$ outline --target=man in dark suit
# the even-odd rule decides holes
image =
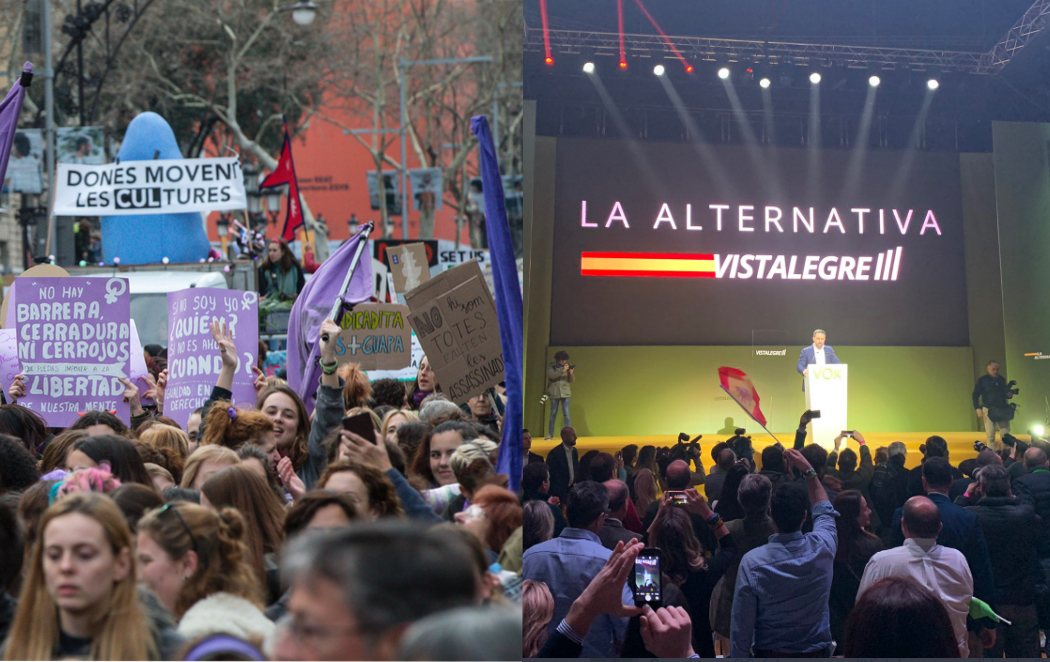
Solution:
[[[622,522],[626,515],[629,492],[626,484],[618,479],[611,479],[602,483],[609,495],[609,512],[604,521],[602,528],[598,531],[598,535],[604,547],[611,550],[615,549],[617,542],[629,543],[633,540],[639,539],[640,535],[625,528]]]
[[[530,431],[527,429],[522,429],[522,435],[523,465],[544,462],[544,458],[537,454],[531,452],[531,445],[532,439]]]
[[[812,338],[812,344],[803,348],[800,353],[797,365],[797,372],[804,377],[808,372],[808,366],[814,364],[820,365],[841,363],[834,351],[832,347],[825,344],[826,334],[824,330],[820,329],[816,329],[813,333]]]
[[[576,446],[577,436],[575,430],[571,427],[567,426],[562,428],[561,433],[562,443],[552,449],[548,454],[546,460],[550,476],[550,484],[549,493],[563,501],[571,488],[579,478],[579,458]]]

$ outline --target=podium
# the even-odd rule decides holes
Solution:
[[[823,365],[811,364],[807,367],[807,373],[804,378],[807,409],[821,411],[821,417],[812,419],[808,443],[817,443],[826,448],[831,450],[835,438],[841,431],[849,429],[847,425],[847,398],[848,366],[844,364],[827,364]]]

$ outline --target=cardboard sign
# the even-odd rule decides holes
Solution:
[[[53,215],[84,216],[107,216],[233,210],[246,209],[246,197],[240,163],[236,157],[132,161],[103,165],[58,164]]]
[[[42,416],[50,427],[68,427],[76,421],[80,413],[91,410],[112,411],[126,423],[130,423],[130,407],[123,397],[125,387],[121,380],[129,377],[131,369],[131,334],[129,286],[126,278],[63,278],[15,279],[15,318],[18,356],[26,382],[26,395],[18,402]]]
[[[427,263],[430,267],[437,267],[439,264],[438,254],[440,246],[447,244],[451,247],[455,246],[454,242],[446,242],[443,240],[404,240],[396,239],[383,238],[379,239],[370,240],[373,252],[373,256],[379,261],[383,263],[388,263],[388,251],[395,247],[411,244],[421,244],[425,247]]]
[[[221,356],[212,337],[210,327],[213,320],[222,320],[229,328],[236,346],[239,363],[232,387],[234,403],[254,406],[256,399],[252,367],[256,365],[259,347],[258,308],[258,296],[256,292],[213,288],[189,288],[168,294],[168,384],[165,394],[164,413],[184,427],[193,411],[202,406],[210,395],[222,366]]]
[[[444,392],[454,403],[463,404],[470,398],[503,381],[504,367],[496,312],[492,297],[477,263],[471,262],[445,272],[406,294],[411,323]]]
[[[339,363],[357,363],[364,369],[396,370],[409,365],[411,361],[411,329],[408,319],[408,306],[383,303],[363,303],[344,313],[340,321],[342,331],[336,343],[336,358]]]
[[[415,243],[390,248],[386,251],[396,291],[401,292],[407,292],[417,287],[430,279],[430,270],[426,253],[426,247],[421,243]]]

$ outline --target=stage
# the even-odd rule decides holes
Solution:
[[[949,459],[953,466],[966,459],[976,457],[973,441],[984,440],[984,433],[972,431],[967,432],[939,433],[935,432],[879,433],[865,433],[865,438],[872,451],[895,441],[903,441],[908,448],[906,467],[919,466],[921,458],[919,447],[930,435],[938,434],[947,440],[949,448]],[[664,446],[674,446],[678,435],[631,435],[627,436],[596,436],[580,437],[576,443],[580,456],[591,450],[614,453],[628,444]],[[700,442],[704,467],[708,470],[713,463],[710,454],[712,446],[733,436],[724,434],[705,434]],[[533,436],[532,451],[545,457],[549,450],[559,443],[558,439],[546,440]],[[765,446],[773,445],[774,441],[770,434],[750,434],[757,456]],[[776,433],[776,437],[787,447],[792,447],[795,432],[791,432]],[[853,440],[847,440],[842,447],[857,450],[858,444]],[[1015,435],[1027,444],[1031,438],[1027,435]]]

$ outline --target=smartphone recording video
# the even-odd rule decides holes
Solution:
[[[688,504],[688,499],[684,491],[668,491],[667,493],[670,499],[672,504],[676,506],[684,506]]]
[[[362,437],[371,443],[376,444],[376,433],[374,423],[370,415],[366,411],[355,415],[342,418],[342,427],[346,430],[354,433]]]
[[[660,607],[662,603],[660,560],[660,550],[655,548],[646,548],[639,553],[635,560],[633,588],[635,605],[640,606],[648,605],[654,609]]]

